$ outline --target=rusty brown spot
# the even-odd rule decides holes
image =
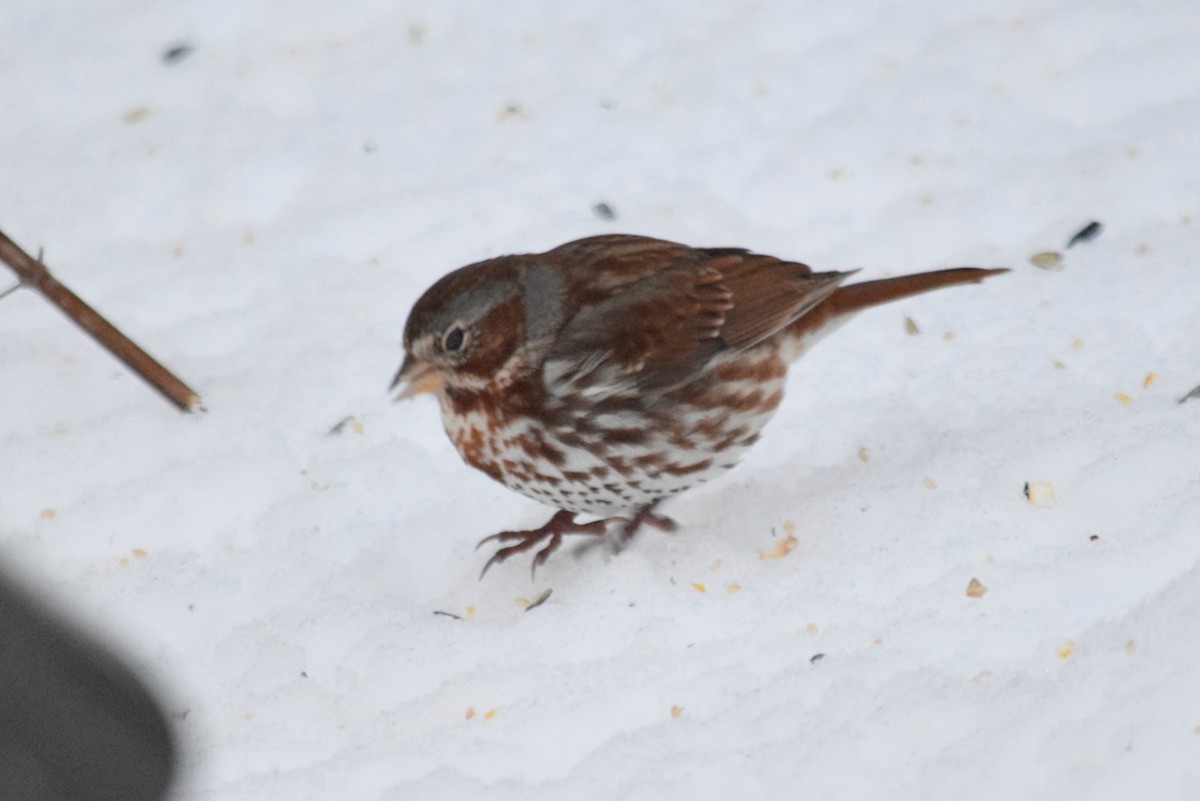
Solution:
[[[628,476],[634,471],[634,467],[622,456],[614,456],[607,459],[609,466],[624,476]]]
[[[652,452],[636,457],[633,461],[634,465],[640,468],[653,468],[661,466],[666,460],[665,454]]]
[[[695,436],[700,435],[710,440],[715,439],[721,434],[724,421],[719,418],[702,418],[692,425],[691,436]]]
[[[663,466],[663,472],[669,473],[673,475],[688,475],[694,473],[701,472],[709,468],[712,463],[711,458],[691,465],[685,466],[674,463],[667,464]]]
[[[611,429],[605,432],[605,439],[612,444],[629,444],[633,445],[644,444],[647,438],[647,430],[639,428],[618,428],[616,429]]]
[[[738,358],[725,362],[715,367],[711,375],[719,381],[741,381],[765,382],[783,377],[786,373],[787,367],[786,363],[773,352],[768,356],[756,360]]]

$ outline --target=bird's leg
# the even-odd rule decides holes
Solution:
[[[505,531],[486,537],[478,543],[477,549],[490,542],[502,543],[515,541],[515,544],[499,548],[490,558],[484,566],[480,574],[480,580],[493,565],[504,561],[512,555],[529,550],[547,540],[546,545],[535,554],[531,566],[531,576],[536,573],[537,567],[544,563],[560,546],[564,535],[571,534],[583,534],[597,536],[605,534],[607,520],[599,520],[584,524],[574,522],[574,513],[564,510],[556,513],[548,522],[538,529],[523,531]]]
[[[674,532],[678,527],[673,519],[652,513],[658,502],[654,502],[639,510],[633,517],[628,519],[620,530],[620,541],[622,545],[630,539],[640,528],[644,524],[648,524],[665,532]]]

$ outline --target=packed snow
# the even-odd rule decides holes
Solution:
[[[0,300],[0,558],[28,587],[110,643],[157,689],[183,749],[176,801],[487,799],[1200,799],[1200,400],[1178,401],[1200,382],[1199,6],[1193,2],[838,3],[496,3],[8,1],[0,57],[0,229],[45,260],[55,274],[201,393],[206,413],[181,415],[29,288]],[[1013,266],[1012,274],[863,312],[793,367],[783,407],[747,460],[728,476],[669,503],[679,533],[642,532],[624,551],[570,544],[530,579],[527,559],[512,559],[478,582],[483,535],[542,523],[551,513],[462,464],[428,396],[395,405],[384,391],[401,358],[400,333],[411,303],[439,276],[461,264],[604,232],[633,232],[700,245],[735,245],[869,278],[958,265]],[[1067,240],[1094,219],[1101,235],[1066,249]],[[1062,254],[1052,270],[1030,263],[1042,251]]]

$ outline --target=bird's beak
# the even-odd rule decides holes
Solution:
[[[400,401],[422,393],[438,391],[444,383],[444,378],[440,370],[430,364],[414,359],[411,355],[407,355],[389,387],[389,391],[401,390],[393,400]]]

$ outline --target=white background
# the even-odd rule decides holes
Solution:
[[[46,261],[59,276],[203,394],[206,415],[181,416],[30,290],[0,301],[0,556],[30,584],[122,649],[162,692],[185,751],[178,800],[411,799],[1200,798],[1200,402],[1176,403],[1200,381],[1200,53],[1195,2],[829,3],[711,3],[177,2],[7,0],[0,63],[0,228]],[[412,301],[444,271],[491,255],[544,249],[581,235],[617,231],[753,249],[870,277],[964,264],[1015,267],[1011,275],[865,312],[793,368],[784,405],[750,459],[731,475],[671,503],[679,534],[643,533],[623,552],[565,547],[531,583],[525,560],[505,564],[478,583],[477,539],[498,529],[537,526],[551,513],[461,464],[429,398],[392,406],[383,390],[400,360],[399,334]],[[1026,481],[1050,482],[1058,502],[1033,506],[1021,493]],[[1066,240],[1092,218],[1106,225],[1100,238],[1064,251]],[[1027,260],[1043,249],[1065,252],[1062,271],[1039,270]],[[761,559],[791,530],[797,545],[784,559]],[[195,51],[171,65],[161,55],[182,42]],[[964,594],[973,577],[989,590],[979,599]],[[527,614],[519,602],[554,594]]]

